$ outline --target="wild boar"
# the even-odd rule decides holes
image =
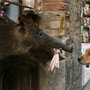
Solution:
[[[33,55],[32,56],[38,55],[38,53],[42,53],[43,51],[43,55],[45,54],[47,58],[49,54],[52,53],[50,56],[51,57],[53,55],[52,50],[53,52],[53,48],[59,48],[57,49],[61,48],[65,51],[70,52],[72,52],[72,48],[70,47],[69,47],[63,43],[49,36],[43,32],[44,31],[40,29],[36,22],[37,22],[37,18],[38,18],[36,14],[26,14],[28,15],[23,15],[20,17],[19,18],[19,23],[15,23],[14,21],[10,20],[11,19],[6,20],[2,18],[0,18],[0,58],[1,58],[12,55],[20,55],[25,54],[29,52],[31,52],[29,53]],[[36,51],[36,55],[35,53]]]

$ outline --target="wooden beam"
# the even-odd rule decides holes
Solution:
[[[22,7],[19,7],[19,17],[22,13]],[[22,0],[19,0],[19,3],[22,4]]]
[[[28,8],[32,10],[33,10],[33,8],[28,6],[26,6],[22,4],[12,1],[8,0],[5,0],[5,2],[9,2],[8,3],[16,5],[21,7]]]

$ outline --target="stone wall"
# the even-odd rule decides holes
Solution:
[[[66,52],[65,55],[66,57],[67,58],[62,61],[60,61],[60,68],[56,70],[56,73],[50,72],[48,72],[49,62],[46,66],[40,65],[40,90],[80,90],[82,89],[81,82],[81,70],[82,72],[81,66],[78,62],[77,59],[80,54],[81,50],[80,52],[81,46],[80,46],[81,41],[80,22],[80,16],[81,2],[78,0],[43,0],[43,13],[40,26],[44,31],[45,32],[51,36],[58,39],[59,40],[61,40],[67,44],[67,45],[72,46],[73,46],[74,49],[72,54]],[[63,31],[64,29],[64,33],[61,37],[60,32],[60,16],[63,15],[65,16],[64,24],[63,24],[64,26]]]

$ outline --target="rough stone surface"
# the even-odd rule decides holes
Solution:
[[[60,17],[53,14],[57,13],[55,14],[59,13],[61,15],[60,11],[57,12],[53,11],[53,12],[51,11],[52,14],[49,13],[51,12],[46,11],[42,11],[45,13],[42,16],[41,22],[40,26],[44,31],[45,32],[51,36],[56,37],[56,38],[65,42],[66,42],[67,45],[72,46],[73,46],[74,50],[73,48],[73,53],[71,54],[66,52],[65,55],[66,57],[67,58],[62,61],[60,61],[60,68],[56,70],[56,73],[52,72],[50,72],[48,71],[49,63],[45,66],[41,65],[40,70],[40,90],[82,90],[81,81],[81,76],[82,70],[81,66],[78,62],[77,58],[78,58],[79,55],[80,57],[81,47],[80,49],[81,45],[81,34],[80,30],[81,32],[80,25],[80,16],[81,2],[76,0],[67,0],[68,3],[67,4],[69,9],[70,10],[66,12],[69,12],[69,16],[67,17],[66,18],[64,25],[64,32],[65,32],[63,36],[60,36],[59,31],[59,25]],[[67,38],[68,35],[69,39],[67,41],[63,39]],[[56,26],[56,28],[54,24],[57,22],[59,23]],[[63,11],[63,13],[64,13],[66,14],[67,13]],[[44,0],[47,1],[49,0]]]
[[[50,26],[53,30],[53,28],[60,28],[60,21],[52,21],[50,22]]]

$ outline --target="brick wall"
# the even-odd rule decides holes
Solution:
[[[43,13],[42,17],[43,16],[41,23],[42,22],[45,24],[41,24],[41,27],[43,27],[44,31],[48,34],[52,36],[56,36],[55,37],[59,36],[60,21],[60,15],[65,15],[65,13],[68,9],[68,6],[66,0],[43,0],[43,11],[42,9]],[[49,22],[47,24],[47,21],[51,21]]]
[[[49,11],[55,11],[66,10],[67,9],[67,5],[65,0],[44,0],[44,10]]]
[[[53,37],[59,39],[57,40],[61,40],[67,44],[67,45],[75,47],[72,54],[68,53],[65,54],[66,58],[65,60],[61,61],[60,62],[60,68],[56,70],[56,71],[55,75],[53,72],[48,72],[48,69],[49,63],[45,66],[41,65],[40,70],[40,90],[80,90],[82,89],[81,84],[81,66],[78,62],[77,59],[80,54],[81,33],[80,32],[80,14],[81,2],[76,0],[43,0],[42,5],[43,3],[43,9],[42,17],[40,25],[41,27],[44,31],[46,33]],[[63,32],[64,32],[63,35],[60,35],[60,16],[61,16],[64,15]]]

